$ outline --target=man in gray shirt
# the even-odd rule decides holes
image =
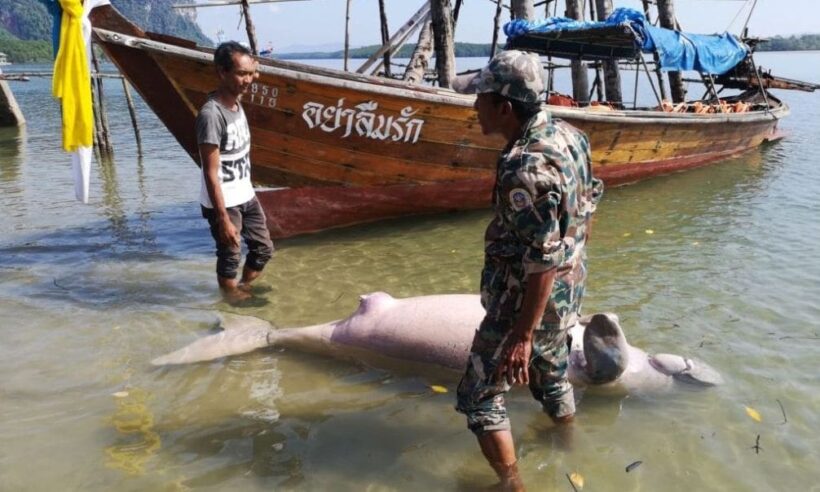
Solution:
[[[235,42],[227,42],[219,45],[215,51],[214,60],[220,84],[201,109],[196,119],[196,131],[202,169],[200,200],[203,216],[208,220],[212,236],[216,242],[217,274],[219,286],[229,301],[236,302],[251,297],[249,284],[259,276],[272,255],[273,249],[264,213],[255,195],[250,178],[250,131],[240,100],[257,76],[256,62],[247,48]],[[245,239],[248,252],[240,281],[236,279],[241,259],[240,235]]]

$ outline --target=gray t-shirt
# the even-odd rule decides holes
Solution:
[[[210,144],[219,146],[221,164],[218,175],[226,208],[243,204],[255,197],[250,177],[251,166],[250,155],[250,130],[241,104],[236,112],[225,107],[214,99],[209,99],[202,107],[196,119],[195,125],[198,144]],[[200,203],[207,208],[213,208],[205,183],[205,176],[203,171],[201,177]]]

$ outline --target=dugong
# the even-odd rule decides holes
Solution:
[[[377,292],[361,296],[358,309],[345,319],[299,328],[276,329],[269,322],[254,317],[222,313],[223,331],[200,339],[181,349],[153,360],[153,365],[168,365],[198,362],[244,353],[268,346],[278,346],[351,358],[368,352],[387,357],[434,365],[456,371],[464,370],[474,334],[484,315],[478,295],[455,294],[426,296],[396,299],[386,293]],[[629,393],[671,388],[676,381],[705,386],[718,385],[723,381],[717,372],[704,363],[677,355],[665,354],[650,355],[638,348],[628,345],[616,314],[600,313],[581,318],[570,330],[571,337],[568,376],[575,387],[596,386]]]

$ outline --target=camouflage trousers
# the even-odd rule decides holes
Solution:
[[[493,431],[511,429],[505,403],[505,395],[511,388],[504,377],[496,378],[495,371],[505,351],[505,345],[515,319],[496,319],[488,312],[474,337],[465,373],[458,387],[456,411],[466,415],[468,428],[477,435]],[[567,283],[556,280],[550,302],[553,309],[551,319],[559,318],[559,323],[545,321],[534,331],[529,371],[529,389],[534,398],[540,402],[545,413],[554,419],[574,414],[575,408],[573,389],[567,378],[568,357],[567,330],[569,320],[578,313],[584,286],[583,280],[577,284]]]

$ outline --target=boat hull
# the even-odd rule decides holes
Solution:
[[[473,107],[474,98],[439,89],[275,60],[260,59],[260,76],[242,102],[251,127],[254,182],[260,185],[285,189],[259,191],[274,236],[281,237],[398,216],[489,206],[496,159],[504,143],[499,137],[482,135]],[[704,165],[747,150],[779,137],[776,124],[789,111],[784,105],[768,111],[739,114],[673,114],[654,111],[597,111],[590,109],[550,107],[553,115],[564,119],[586,132],[590,139],[595,174],[611,186]],[[97,41],[193,159],[199,161],[193,127],[196,113],[218,82],[212,62],[212,53],[181,40],[146,34],[122,18],[111,6],[104,6],[91,13]]]

